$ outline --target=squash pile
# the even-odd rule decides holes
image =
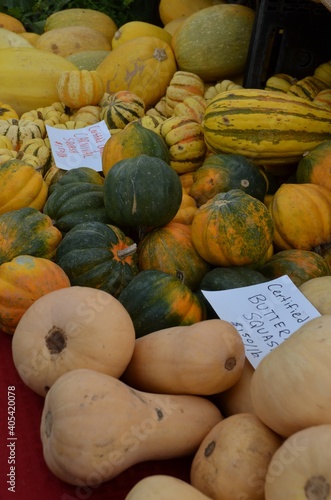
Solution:
[[[161,27],[136,21],[118,28],[107,15],[84,9],[69,9],[50,16],[41,35],[25,32],[24,27],[1,13],[0,54],[0,331],[11,336],[14,365],[26,386],[46,399],[41,421],[41,436],[46,464],[56,477],[73,485],[97,485],[110,480],[138,462],[192,455],[190,483],[162,475],[144,478],[128,493],[127,500],[178,498],[228,500],[239,498],[274,500],[288,498],[328,499],[331,491],[330,319],[331,241],[331,62],[324,62],[302,81],[288,74],[271,75],[263,89],[243,88],[242,80],[255,13],[245,6],[205,0],[167,2],[160,0]],[[322,315],[301,326],[288,340],[269,353],[254,370],[245,357],[244,341],[233,325],[217,317],[201,290],[227,290],[264,282],[287,274]],[[45,126],[76,131],[103,120],[111,133],[101,153],[101,171],[85,166],[67,170],[57,167]]]

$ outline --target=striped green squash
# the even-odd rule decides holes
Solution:
[[[139,96],[132,92],[127,90],[123,90],[109,95],[108,102],[106,99],[105,105],[101,107],[100,118],[105,121],[109,129],[123,129],[127,124],[140,118],[145,115],[145,103]]]
[[[313,148],[325,140],[331,139],[331,112],[323,108],[317,106],[305,99],[279,92],[259,89],[244,89],[221,92],[213,98],[207,106],[202,124],[206,143],[209,149],[215,153],[232,153],[241,154],[252,160],[257,164],[290,164],[298,162],[304,152]]]

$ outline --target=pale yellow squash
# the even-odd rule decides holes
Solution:
[[[67,483],[94,487],[117,476],[133,465],[144,461],[169,459],[194,453],[205,436],[222,418],[218,409],[208,399],[199,396],[160,394],[137,391],[116,378],[90,369],[76,369],[68,372],[61,376],[50,389],[46,397],[41,420],[41,437],[44,458],[48,467],[54,475]]]
[[[49,106],[58,100],[57,88],[56,88],[58,76],[64,71],[76,69],[75,65],[59,55],[54,54],[47,51],[28,47],[13,47],[0,50],[0,93],[2,102],[6,102],[14,108],[19,115],[37,108]]]

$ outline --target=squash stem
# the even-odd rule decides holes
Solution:
[[[135,242],[124,249],[118,250],[117,255],[120,260],[122,260],[126,258],[128,256],[132,255],[136,252],[137,248],[137,244]]]

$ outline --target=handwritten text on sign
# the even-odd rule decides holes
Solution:
[[[218,291],[202,291],[206,298],[220,318],[233,324],[241,335],[245,346],[246,356],[255,369],[265,355],[285,340],[304,323],[320,315],[316,309],[297,288],[287,275],[265,283],[234,289]]]
[[[102,153],[105,143],[110,138],[110,133],[104,121],[82,128],[73,130],[61,129],[54,127],[46,126],[51,148],[55,163],[57,167],[65,170],[69,170],[80,167],[88,167],[98,171],[102,171]]]

